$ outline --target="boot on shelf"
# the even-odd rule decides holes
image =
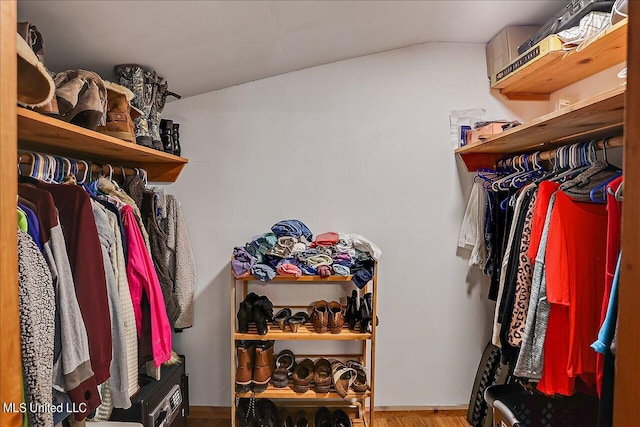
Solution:
[[[255,362],[252,380],[252,390],[257,393],[264,392],[267,388],[273,374],[274,368],[274,359],[273,355],[274,351],[274,340],[269,341],[260,341],[256,343],[255,358]]]
[[[149,116],[151,109],[154,93],[154,85],[145,84],[145,71],[140,65],[134,64],[121,64],[114,67],[117,76],[119,84],[128,88],[134,93],[134,97],[131,102],[133,107],[137,108],[142,114],[134,120],[136,143],[146,147],[152,147],[152,139],[149,130]]]
[[[162,119],[160,122],[160,136],[163,146],[163,150],[167,153],[172,154],[174,153],[173,130],[173,121],[171,120]]]
[[[173,125],[173,148],[174,146],[173,152],[176,156],[180,156],[181,154],[180,136],[179,132],[179,128],[180,124],[174,122]]]
[[[249,392],[251,387],[253,373],[255,365],[256,355],[256,346],[254,341],[238,341],[237,346],[237,359],[236,382],[236,391],[242,393]]]
[[[105,81],[105,85],[107,90],[107,118],[105,126],[98,126],[96,130],[102,133],[127,141],[135,143],[135,126],[133,120],[141,115],[138,110],[132,109],[130,103],[135,96],[131,90],[121,85],[111,82]]]
[[[245,297],[245,300],[240,303],[239,308],[237,315],[238,323],[238,332],[243,333],[248,333],[249,329],[249,323],[253,322],[253,306],[254,302],[258,300],[258,295],[252,292]]]

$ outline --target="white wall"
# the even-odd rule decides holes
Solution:
[[[468,268],[455,246],[471,180],[449,145],[448,124],[450,110],[484,106],[490,118],[532,118],[549,111],[550,103],[504,103],[489,92],[483,45],[435,43],[406,48],[330,64],[201,95],[169,104],[163,114],[181,123],[182,154],[191,160],[178,181],[169,188],[181,201],[190,230],[198,268],[196,327],[176,336],[175,348],[187,356],[191,405],[230,405],[229,262],[232,248],[269,229],[272,224],[284,218],[301,218],[315,234],[331,230],[364,234],[384,250],[379,266],[379,314],[376,406],[458,405],[467,403],[479,359],[488,338],[493,305],[486,300],[487,283]],[[297,289],[311,302],[313,291]]]

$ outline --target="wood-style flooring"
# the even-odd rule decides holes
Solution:
[[[375,416],[375,427],[470,427],[466,420],[466,411],[458,410],[450,411],[407,411],[377,412]],[[207,410],[192,410],[188,420],[188,427],[230,427],[229,410],[220,408],[221,410],[211,408]]]

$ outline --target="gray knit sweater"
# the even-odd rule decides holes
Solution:
[[[52,403],[53,362],[55,327],[55,295],[52,278],[46,262],[32,238],[25,232],[18,230],[19,301],[22,354],[22,360],[24,376],[24,386],[29,426],[36,427],[53,425],[53,413],[47,409]]]

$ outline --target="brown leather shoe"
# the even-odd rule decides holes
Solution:
[[[326,333],[328,329],[329,306],[327,302],[323,300],[314,303],[313,308],[313,312],[311,318],[316,333]]]
[[[344,313],[343,308],[339,302],[335,301],[331,301],[328,306],[329,310],[328,323],[329,328],[332,334],[338,334],[342,331],[344,323]]]
[[[265,391],[272,377],[274,369],[274,363],[273,350],[274,341],[261,341],[256,344],[256,352],[255,363],[253,372],[252,387],[253,391],[257,393]]]
[[[314,376],[314,371],[315,369],[314,362],[309,359],[305,359],[295,366],[293,376],[293,390],[298,393],[304,393],[308,391]]]
[[[242,393],[250,391],[250,387],[252,380],[252,376],[254,368],[256,350],[254,342],[240,342],[237,347],[237,356],[238,362],[236,374],[236,391]]]
[[[321,393],[328,393],[330,389],[332,381],[332,373],[330,363],[327,359],[321,358],[315,364],[313,381],[314,383],[316,392]]]
[[[105,126],[98,126],[97,131],[127,141],[135,143],[135,128],[133,118],[140,116],[138,111],[131,108],[130,102],[134,96],[133,92],[125,87],[115,83],[105,81],[105,85],[107,90],[107,117]]]

